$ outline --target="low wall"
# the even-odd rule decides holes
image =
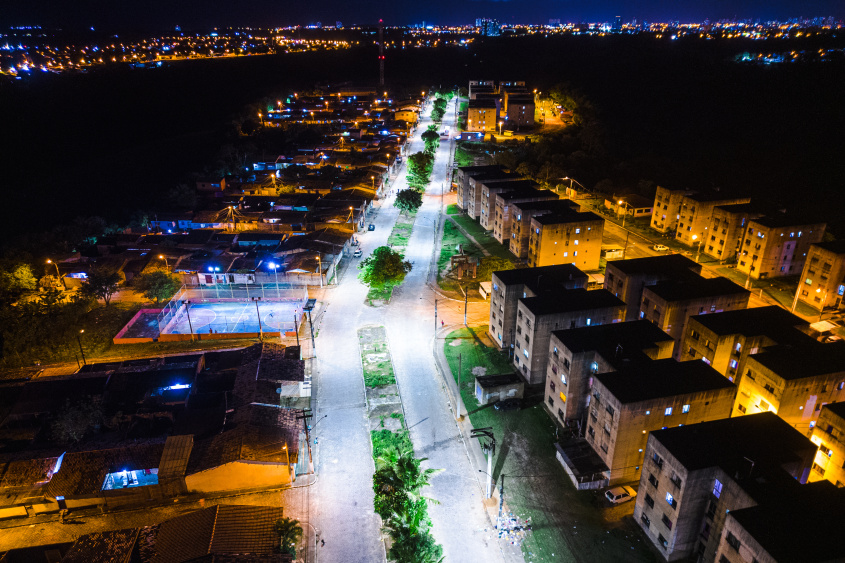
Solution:
[[[261,335],[257,332],[229,333],[218,333],[193,333],[193,340],[206,340],[251,339],[258,339]],[[188,341],[192,340],[192,335],[188,334],[161,334],[158,339],[159,342],[167,342]],[[280,338],[280,331],[270,332],[266,331],[262,333],[265,338],[272,338],[270,337]],[[281,334],[283,337],[293,337],[297,334],[292,331],[287,331]]]
[[[159,309],[140,309],[118,333],[113,339],[113,344],[130,344],[154,342],[154,339],[150,337],[134,338],[124,338],[124,336],[132,325],[143,315],[148,314],[159,314],[161,310]]]
[[[0,507],[0,519],[10,518],[17,517],[24,517],[28,516],[27,511],[25,506],[21,505],[13,506]]]
[[[243,489],[267,487],[277,487],[292,482],[292,475],[286,463],[262,462],[241,460],[222,465],[218,467],[199,472],[185,477],[185,482],[189,492],[198,493],[211,493],[226,490]]]

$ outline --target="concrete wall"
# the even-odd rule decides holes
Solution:
[[[247,461],[242,460],[225,464],[221,466],[186,476],[185,481],[189,492],[207,493],[225,490],[246,489],[281,486],[292,482],[292,474],[285,463]]]

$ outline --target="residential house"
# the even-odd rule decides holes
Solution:
[[[729,417],[737,387],[703,362],[678,362],[672,359],[660,359],[623,365],[619,371],[598,373],[593,376],[592,395],[586,427],[586,438],[606,466],[605,476],[609,485],[639,481],[645,458],[644,452],[649,432],[672,426],[682,426]]]
[[[726,278],[692,278],[684,280],[665,280],[643,288],[639,318],[650,320],[673,338],[676,342],[675,357],[680,359],[681,349],[680,342],[684,335],[687,322],[690,316],[747,308],[750,292]]]
[[[604,288],[623,300],[627,304],[626,318],[632,320],[638,317],[644,287],[652,285],[658,282],[673,279],[686,279],[699,276],[702,267],[693,261],[679,254],[665,255],[633,259],[608,261],[606,266]]]
[[[528,251],[528,266],[541,266],[570,263],[584,270],[598,270],[601,253],[601,246],[604,223],[604,219],[591,212],[571,212],[553,213],[531,217]]]
[[[532,297],[525,297],[518,300],[515,336],[514,364],[529,386],[544,384],[550,348],[549,343],[551,332],[555,330],[613,323],[623,321],[625,306],[623,302],[605,290],[588,291],[581,288],[552,292],[548,292]]]
[[[810,245],[800,280],[796,299],[820,311],[826,308],[842,309],[843,305],[843,296],[845,296],[845,241],[836,241],[832,242],[821,242]]]
[[[531,297],[548,292],[558,292],[566,289],[585,288],[589,277],[571,264],[565,264],[538,268],[524,268],[492,272],[492,291],[490,299],[490,316],[488,326],[488,331],[492,339],[500,349],[513,347],[519,298]]]
[[[711,421],[653,431],[648,437],[633,517],[664,561],[696,560],[714,562],[728,513],[775,500],[806,482],[816,449],[812,442],[772,413],[762,413],[752,416]]]
[[[644,217],[651,217],[653,212],[653,201],[637,194],[627,194],[623,195],[614,195],[609,199],[605,199],[605,207],[609,209],[618,216],[623,215],[631,219],[638,219]]]
[[[796,275],[804,269],[805,260],[812,244],[822,242],[826,226],[823,222],[803,220],[785,215],[775,215],[750,220],[742,241],[737,271],[754,279],[760,279]]]
[[[772,347],[751,356],[747,359],[746,368],[740,383],[733,416],[770,411],[809,437],[817,421],[822,407],[826,404],[845,400],[845,341],[824,344],[814,341],[800,347],[785,345]]]
[[[749,357],[765,349],[778,344],[796,346],[806,345],[813,340],[805,331],[809,328],[806,321],[777,306],[769,306],[690,316],[686,326],[681,346],[680,361],[701,360],[710,365],[720,373],[739,386]]]
[[[197,180],[196,185],[197,190],[201,192],[208,193],[220,192],[221,194],[226,188],[226,177],[214,177],[212,178],[201,178]]]

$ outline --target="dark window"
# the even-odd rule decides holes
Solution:
[[[671,530],[673,525],[671,520],[664,513],[661,520],[668,530]]]
[[[554,406],[554,402],[552,397],[550,395],[548,398],[548,402],[550,406]]]
[[[666,539],[661,535],[663,534],[659,534],[658,537],[659,542],[661,546],[665,549],[667,546],[668,548],[668,543]]]
[[[657,488],[659,483],[658,479],[652,474],[650,472],[649,476],[648,481],[653,487]]]
[[[641,516],[641,520],[643,524],[643,525],[647,530],[650,526],[650,520],[647,515],[644,512]]]
[[[739,540],[730,532],[727,533],[726,541],[734,550],[738,552],[740,548],[741,544]]]
[[[555,392],[556,388],[554,381],[550,381],[550,390],[553,392]]]
[[[654,506],[654,501],[650,495],[646,494],[645,499],[645,503],[651,508],[655,507]]]

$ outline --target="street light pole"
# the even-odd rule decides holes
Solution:
[[[82,357],[83,365],[86,365],[86,361],[83,348],[81,342],[81,340],[80,335],[84,333],[84,329],[81,329],[77,335],[76,334],[77,338],[81,355]]]
[[[51,259],[47,259],[46,263],[48,264],[52,264],[56,267],[57,277],[65,290],[67,289],[66,283],[60,273],[57,263],[53,262]]]
[[[277,292],[277,299],[281,300],[280,299],[280,293],[278,283],[277,272],[278,264],[272,262],[267,265],[272,268],[274,272],[274,275]]]
[[[318,265],[318,273],[320,281],[320,286],[322,289],[323,285],[322,270],[321,263],[321,259],[319,255],[317,255]]]
[[[194,339],[194,338],[191,319],[190,316],[189,307],[191,303],[191,301],[187,300],[182,302],[185,305],[187,318],[189,323],[189,328],[191,339],[192,343]]]

